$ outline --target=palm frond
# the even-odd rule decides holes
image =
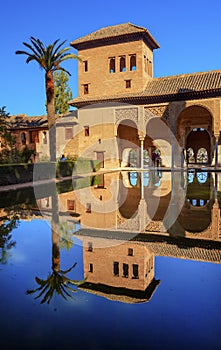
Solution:
[[[24,45],[29,48],[32,52],[33,53],[29,55],[33,55],[34,52],[34,55],[39,56],[39,53],[34,49],[36,48],[32,48],[34,47],[29,44],[25,42],[23,42]]]
[[[64,44],[66,41],[66,40],[62,42],[61,42],[55,49],[53,53],[54,57],[60,49]],[[61,39],[58,39],[58,40],[54,42],[54,48],[55,46],[55,42],[57,45],[57,42]]]
[[[26,63],[28,63],[34,60],[38,62],[39,64],[39,59],[34,55],[29,55],[26,60]]]
[[[22,54],[29,55],[31,54],[25,51],[22,51],[18,50],[14,53],[17,54]]]
[[[39,54],[40,55],[42,55],[43,50],[43,44],[41,43],[42,45],[39,45],[39,44],[35,38],[31,37],[30,39],[35,48]]]
[[[66,274],[72,270],[77,264],[77,262],[75,262],[69,269],[64,271],[63,270],[59,271],[63,274]]]
[[[72,53],[67,53],[63,55],[59,58],[60,62],[68,59],[76,59],[82,62],[82,61],[80,57]]]

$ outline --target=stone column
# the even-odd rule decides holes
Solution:
[[[174,142],[174,135],[172,135],[171,142],[172,140],[171,145],[171,169],[174,169],[174,145],[175,147]]]
[[[141,145],[140,146],[140,168],[143,169],[144,167],[144,161],[143,157],[144,149],[144,138],[140,138]]]
[[[219,150],[218,152],[219,148],[218,150],[219,135],[215,135],[215,167],[217,170],[219,162],[218,159],[219,161]]]

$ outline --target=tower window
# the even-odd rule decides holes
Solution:
[[[91,263],[89,263],[89,272],[92,273],[93,273],[93,264]]]
[[[131,88],[131,80],[127,80],[125,81],[126,83],[126,88]]]
[[[83,84],[83,90],[84,94],[89,94],[89,85],[87,84]]]
[[[128,264],[124,263],[123,264],[123,277],[128,278],[128,274],[129,270]]]
[[[148,73],[151,77],[152,75],[152,63],[149,59],[148,61]]]
[[[138,265],[139,264],[134,264],[132,265],[133,269],[133,277],[131,278],[138,279],[139,278]]]
[[[130,56],[130,71],[135,71],[136,69],[136,55],[134,54]]]
[[[113,265],[113,270],[114,276],[119,276],[119,263],[118,262],[114,262]]]
[[[125,56],[121,56],[120,59],[120,72],[125,72],[126,70],[126,57]]]
[[[84,67],[84,72],[87,72],[88,70],[88,61],[83,61]]]
[[[145,72],[148,72],[147,61],[148,61],[145,55],[144,57],[144,68]]]
[[[109,72],[111,73],[115,73],[115,58],[110,58],[109,61]]]
[[[133,249],[132,248],[128,248],[128,256],[133,256]]]
[[[91,252],[93,251],[93,246],[92,242],[88,242],[88,251]]]

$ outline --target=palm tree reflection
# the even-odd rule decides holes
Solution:
[[[35,299],[41,298],[42,296],[41,304],[45,303],[46,302],[49,304],[55,292],[59,295],[61,295],[66,301],[68,297],[72,298],[72,294],[69,293],[77,292],[77,291],[76,287],[82,283],[84,282],[82,281],[76,281],[68,278],[66,275],[69,272],[76,266],[75,262],[72,267],[65,271],[60,270],[58,272],[54,270],[53,271],[48,277],[48,278],[44,280],[37,277],[36,276],[35,280],[39,286],[39,287],[33,290],[27,290],[26,294],[31,294],[38,293]]]
[[[77,288],[81,283],[85,282],[84,280],[80,281],[73,280],[65,276],[76,266],[76,262],[68,269],[64,271],[60,269],[60,230],[59,219],[58,200],[56,188],[52,196],[52,216],[51,220],[52,240],[52,272],[46,279],[42,279],[38,277],[35,278],[36,283],[40,286],[33,290],[27,290],[25,294],[32,294],[37,293],[35,299],[41,298],[41,304],[45,303],[49,304],[55,294],[62,296],[66,301],[68,297],[72,298],[72,293],[77,292]]]
[[[11,248],[15,246],[16,242],[12,240],[12,236],[11,234],[12,230],[13,230],[18,227],[19,221],[19,217],[16,211],[12,210],[5,209],[6,216],[2,216],[0,219],[0,263],[5,264],[7,263],[8,254]]]

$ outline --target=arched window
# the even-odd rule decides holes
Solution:
[[[21,135],[21,139],[22,145],[26,145],[26,135],[24,131]]]
[[[195,173],[193,172],[188,172],[188,182],[189,184],[193,182],[194,180]]]
[[[130,58],[130,71],[135,71],[136,69],[136,55],[134,54],[135,55],[131,55]]]
[[[192,204],[193,206],[197,206],[197,200],[196,199],[192,199]]]
[[[111,58],[109,61],[109,72],[111,73],[115,73],[115,58]]]
[[[199,183],[205,183],[206,182],[208,177],[208,173],[206,172],[197,172],[197,179]]]
[[[120,59],[120,72],[125,72],[126,70],[126,60],[125,56],[121,56]]]
[[[200,199],[200,206],[204,206],[205,202],[203,199]]]

